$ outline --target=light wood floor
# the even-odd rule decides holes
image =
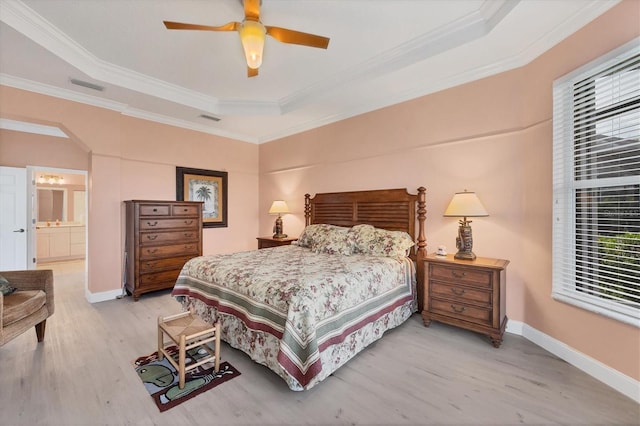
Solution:
[[[131,363],[136,357],[155,351],[157,316],[180,312],[180,306],[165,292],[143,295],[138,303],[129,298],[92,304],[85,302],[82,277],[76,262],[60,264],[55,273],[56,312],[47,322],[45,341],[37,345],[34,331],[29,331],[0,348],[0,425],[78,425],[109,424],[126,425],[167,424],[263,425],[336,424],[362,425],[475,424],[493,425],[536,424],[640,425],[640,407],[636,403],[521,337],[507,334],[501,349],[495,349],[484,336],[436,323],[425,329],[418,314],[349,362],[325,381],[308,392],[293,392],[271,371],[254,363],[245,355],[223,344],[222,357],[241,371],[242,375],[164,413],[159,412],[134,371]]]

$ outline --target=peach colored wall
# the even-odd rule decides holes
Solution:
[[[203,232],[203,253],[208,254],[254,249],[258,228],[257,202],[258,182],[258,149],[256,145],[124,116],[116,112],[4,86],[0,86],[0,117],[59,126],[78,144],[84,148],[83,154],[68,152],[64,155],[58,155],[59,144],[54,144],[54,139],[25,134],[15,137],[20,139],[19,143],[8,137],[8,131],[0,133],[0,165],[24,166],[28,165],[67,168],[84,169],[89,171],[88,254],[88,291],[95,293],[117,290],[121,287],[123,246],[124,242],[124,209],[122,201],[129,199],[150,199],[175,200],[175,166],[228,171],[228,228],[206,228]],[[84,157],[84,167],[69,163],[78,156]]]
[[[87,170],[89,159],[88,151],[71,139],[0,129],[0,165],[14,167],[24,167],[28,165],[36,165],[44,167],[51,167],[80,170]]]
[[[509,259],[508,276],[507,313],[510,318],[527,324],[581,352],[635,379],[640,380],[640,334],[636,328],[551,299],[552,123],[552,81],[639,35],[640,2],[632,0],[623,2],[525,67],[265,144],[260,146],[260,232],[270,234],[274,218],[265,214],[272,200],[285,199],[293,212],[283,217],[285,233],[297,236],[304,226],[303,197],[305,193],[402,187],[414,192],[419,185],[427,188],[427,235],[429,252],[442,243],[454,252],[457,220],[441,216],[454,192],[466,189],[476,191],[491,216],[473,220],[474,250],[477,255]]]

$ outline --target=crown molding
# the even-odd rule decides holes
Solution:
[[[321,81],[315,84],[281,99],[280,103],[284,113],[295,110],[311,102],[317,97],[345,86],[356,84],[360,81],[379,77],[425,60],[434,56],[482,37],[487,34],[516,7],[520,0],[502,0],[498,1],[485,1],[480,9],[462,18],[417,37],[408,42],[386,51],[375,57]]]
[[[232,114],[259,114],[278,115],[282,113],[279,104],[275,102],[260,102],[223,100],[181,87],[126,68],[109,63],[98,58],[68,36],[21,1],[3,2],[0,19],[11,27],[71,65],[96,80],[197,109],[218,115]]]
[[[6,74],[0,73],[0,84],[11,87],[63,99],[115,111],[121,112],[128,106],[125,104],[109,100],[102,98],[81,93],[74,91],[53,86],[13,76]]]
[[[45,125],[22,121],[0,118],[0,129],[10,130],[15,131],[63,138],[68,138],[70,137],[58,127]]]
[[[125,104],[103,99],[99,97],[83,94],[77,92],[48,85],[4,74],[0,74],[0,85],[11,87],[53,97],[115,111],[123,115],[196,131],[246,142],[253,143],[260,143],[257,139],[245,135],[234,133],[187,121],[178,119],[172,117],[132,108]]]
[[[212,128],[208,126],[195,123],[145,111],[131,108],[128,108],[122,112],[123,115],[146,120],[168,125],[196,131],[209,134],[228,138],[236,140],[256,144],[260,142],[257,139],[241,134],[234,133],[219,129]]]
[[[523,65],[526,65],[560,42],[576,32],[583,27],[622,1],[620,0],[613,0],[609,2],[603,2],[595,0],[591,0],[585,7],[581,8],[579,13],[572,15],[570,19],[566,20],[560,25],[555,26],[554,29],[539,39],[534,41],[519,54]]]

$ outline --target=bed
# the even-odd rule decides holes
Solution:
[[[402,324],[420,307],[422,299],[422,267],[426,244],[424,225],[426,217],[425,188],[420,187],[417,194],[410,194],[404,189],[377,190],[305,195],[305,228],[296,244],[237,253],[195,257],[184,265],[172,292],[185,310],[190,310],[208,322],[221,321],[221,338],[233,347],[244,351],[255,361],[268,367],[283,379],[292,390],[307,390],[319,383],[369,345],[382,337],[385,332]]]

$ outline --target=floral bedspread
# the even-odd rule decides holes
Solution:
[[[202,304],[215,308],[218,314],[236,318],[244,324],[233,327],[271,334],[279,343],[273,355],[280,367],[304,389],[323,371],[321,352],[330,346],[342,343],[349,335],[401,307],[410,307],[409,314],[415,309],[415,276],[412,262],[408,259],[359,255],[345,256],[313,252],[309,249],[292,245],[267,249],[220,255],[196,257],[185,264],[172,293],[188,307],[189,300],[197,299]],[[233,346],[234,336],[226,335],[223,324],[223,338]],[[264,354],[255,356],[249,353],[255,359],[265,358]],[[253,349],[244,347],[245,352]]]

